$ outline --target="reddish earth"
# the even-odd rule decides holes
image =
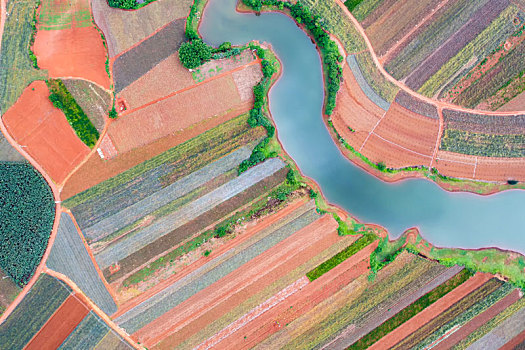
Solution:
[[[108,160],[113,158],[117,156],[118,153],[109,135],[105,134],[100,144],[99,145],[100,153],[101,151],[104,158],[102,159]]]
[[[105,69],[106,53],[100,34],[94,26],[64,29],[60,30],[38,30],[35,37],[34,52],[37,57],[39,67],[48,71],[49,76],[54,78],[65,77],[76,77],[85,79],[94,82],[107,89],[110,89],[110,81]]]
[[[499,350],[523,350],[525,347],[525,331],[523,331],[509,342],[500,348]]]
[[[205,326],[226,313],[234,307],[271,284],[294,269],[329,247],[340,239],[336,232],[338,225],[332,216],[326,215],[295,233],[258,256],[243,265],[228,275],[185,301],[133,334],[133,337],[148,347],[152,346],[165,339],[162,343],[161,348],[172,348],[200,330]]]
[[[63,113],[52,105],[48,98],[49,92],[46,84],[42,81],[36,81],[29,85],[15,104],[3,115],[3,120],[9,133],[45,170],[56,183],[62,182],[71,171],[89,154],[90,150],[86,145],[82,143],[68,123]]]
[[[440,314],[469,293],[473,291],[489,280],[493,276],[490,274],[482,273],[478,273],[465,282],[451,291],[441,298],[391,332],[386,335],[377,342],[372,345],[369,349],[375,349],[379,350],[384,349],[391,348],[405,338]]]
[[[121,154],[133,149],[150,143],[158,139],[188,128],[193,125],[204,122],[209,119],[228,113],[231,109],[241,104],[241,100],[234,81],[230,74],[210,81],[205,84],[196,86],[190,89],[179,92],[172,96],[145,106],[145,107],[127,112],[109,126],[108,132],[116,148]]]
[[[507,111],[524,111],[525,109],[525,92],[523,92],[518,95],[505,104],[500,108],[497,110],[502,112]]]
[[[520,299],[520,291],[516,289],[508,295],[474,318],[464,325],[458,330],[436,345],[433,349],[438,350],[451,348],[464,339],[473,332],[475,331],[501,312],[515,302]]]
[[[111,317],[116,318],[122,315],[159,292],[205,264],[209,261],[219,256],[249,239],[257,233],[278,222],[302,206],[307,204],[304,199],[300,199],[291,203],[281,210],[259,221],[244,232],[233,239],[229,242],[223,245],[213,252],[212,256],[208,257],[204,257],[189,266],[183,271],[175,275],[171,278],[163,281],[139,296],[122,305],[117,312]]]
[[[25,349],[32,350],[57,349],[75,328],[84,318],[89,312],[89,307],[79,300],[76,295],[70,295],[55,312],[52,316],[26,346]]]
[[[525,158],[506,158],[484,157],[477,157],[477,165],[475,175],[475,179],[481,179],[491,181],[504,181],[516,179],[521,180],[525,178]]]
[[[144,146],[136,148],[131,152],[119,154],[114,158],[108,161],[101,160],[98,154],[93,154],[71,177],[66,183],[61,193],[61,198],[64,200],[72,196],[125,171],[188,140],[233,118],[249,111],[252,107],[253,103],[244,103],[233,109],[227,113],[214,118],[208,119],[180,132],[176,132],[170,135],[161,138]]]
[[[449,152],[441,150],[438,151],[434,165],[442,175],[460,178],[473,178],[476,165],[476,161],[474,157],[466,155]]]
[[[299,291],[283,301],[276,306],[244,326],[228,337],[222,340],[214,349],[244,349],[251,348],[310,310],[323,301],[336,293],[347,285],[356,278],[368,272],[369,262],[369,255],[377,247],[377,241],[363,249],[319,278],[307,285]]]

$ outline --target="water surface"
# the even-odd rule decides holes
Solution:
[[[430,181],[421,179],[410,179],[392,184],[383,182],[354,165],[342,155],[330,136],[322,120],[322,107],[324,96],[320,57],[309,37],[287,16],[277,13],[265,13],[259,16],[237,13],[235,9],[236,0],[210,0],[199,29],[205,41],[216,46],[227,40],[239,46],[253,40],[269,43],[281,61],[283,69],[283,75],[270,91],[270,109],[277,127],[278,136],[287,153],[291,155],[303,173],[317,182],[328,201],[338,205],[362,221],[376,223],[385,226],[394,238],[410,227],[417,226],[426,239],[438,246],[472,248],[490,247],[495,246],[525,253],[525,191],[513,190],[489,196],[481,196],[469,193],[448,193]]]

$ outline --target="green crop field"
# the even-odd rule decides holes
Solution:
[[[363,75],[370,86],[378,95],[388,102],[392,102],[395,98],[399,90],[399,88],[384,77],[376,67],[373,61],[371,54],[367,51],[357,55],[356,56],[360,69]]]
[[[352,13],[357,20],[361,22],[376,9],[380,6],[383,0],[348,0],[344,3]]]
[[[0,172],[2,178],[0,183],[0,223],[0,266],[18,285],[23,286],[31,277],[44,254],[53,225],[55,210],[53,195],[48,185],[39,173],[29,163],[20,163],[0,162]]]
[[[61,2],[54,0],[43,0],[40,8],[38,21],[40,25],[38,30],[55,30],[68,29],[73,27],[78,28],[87,27],[92,25],[91,14],[89,8],[89,4],[87,1],[79,0],[68,2]],[[75,11],[71,11],[71,8],[80,3],[80,8]]]
[[[513,134],[503,135],[476,133],[462,130],[446,129],[441,140],[440,149],[458,153],[481,156],[504,157],[525,157],[525,135],[521,134]]]
[[[32,81],[46,78],[46,71],[37,70],[33,67],[33,63],[29,55],[29,47],[31,38],[33,31],[33,19],[34,13],[38,0],[19,1],[13,0],[8,1],[6,10],[9,14],[6,19],[1,45],[0,70],[0,111],[3,113],[11,106],[15,103],[24,90]]]

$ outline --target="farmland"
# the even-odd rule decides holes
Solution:
[[[112,104],[111,97],[108,92],[104,90],[95,84],[84,80],[76,79],[67,79],[62,81],[75,100],[93,124],[100,134],[104,128],[105,122],[105,117],[110,109]]]
[[[3,116],[3,120],[9,133],[20,144],[25,146],[28,153],[47,171],[49,175],[56,183],[60,183],[67,175],[83,158],[89,154],[89,148],[81,142],[69,124],[64,115],[59,109],[55,108],[49,99],[49,91],[45,83],[37,80],[27,87],[17,104],[10,108]]]
[[[0,317],[4,311],[13,301],[21,290],[13,281],[13,280],[7,276],[1,269],[0,272]]]
[[[32,34],[33,28],[31,24],[37,4],[37,0],[20,2],[20,1],[7,1],[6,10],[10,15],[6,19],[1,45],[2,49],[2,54],[0,58],[0,109],[3,113],[14,104],[27,86],[33,81],[47,77],[47,72],[35,69],[29,56],[28,49]]]
[[[110,57],[114,57],[128,50],[133,46],[141,42],[161,28],[167,25],[174,20],[182,18],[188,15],[192,1],[188,0],[179,1],[175,0],[161,1],[155,1],[147,6],[135,11],[124,11],[109,7],[107,1],[101,0],[96,0],[92,2],[94,20],[98,27],[104,32],[107,42]]]
[[[47,246],[48,240],[52,229],[55,211],[54,199],[50,188],[40,174],[28,163],[17,163],[1,162],[0,167],[2,178],[0,185],[0,192],[2,199],[0,203],[0,252],[0,268],[20,286],[25,285],[33,274]]]

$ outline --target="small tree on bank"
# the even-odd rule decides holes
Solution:
[[[212,48],[205,43],[201,39],[196,39],[182,44],[179,50],[179,58],[184,67],[189,69],[193,69],[199,67],[202,63],[210,60],[212,55]]]

